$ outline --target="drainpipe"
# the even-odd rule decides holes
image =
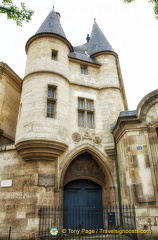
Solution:
[[[11,227],[9,227],[9,229],[8,240],[10,240],[11,232]]]
[[[114,136],[114,148],[115,154],[116,170],[117,185],[118,193],[118,200],[120,212],[120,222],[121,226],[123,226],[123,222],[122,211],[122,206],[121,191],[120,185],[119,170],[118,158],[117,149],[116,139]]]

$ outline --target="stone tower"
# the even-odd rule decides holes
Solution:
[[[34,36],[29,39],[26,44],[27,62],[23,82],[10,67],[0,62],[0,180],[1,184],[0,191],[0,238],[8,239],[8,227],[11,227],[11,240],[36,239],[35,235],[43,239],[44,235],[50,238],[50,227],[57,227],[60,231],[64,228],[69,229],[75,225],[76,229],[85,228],[87,219],[78,217],[76,222],[72,221],[71,214],[67,214],[69,221],[65,220],[65,215],[59,214],[59,218],[49,225],[50,215],[45,219],[41,209],[45,206],[49,211],[53,207],[60,207],[60,209],[77,209],[84,206],[88,209],[99,209],[100,218],[94,217],[93,227],[91,223],[91,216],[87,229],[94,229],[107,228],[107,213],[103,207],[115,204],[136,204],[136,220],[134,214],[133,221],[137,223],[137,230],[152,230],[153,237],[157,240],[158,202],[158,176],[157,172],[158,164],[158,90],[153,91],[144,97],[138,105],[137,110],[128,111],[127,103],[120,68],[118,57],[94,19],[91,35],[86,37],[86,43],[75,47],[68,41],[60,23],[60,14],[53,9]],[[129,214],[119,215],[119,219],[124,218],[121,226],[117,223],[116,227],[129,227]],[[139,234],[139,239],[148,239],[152,236],[150,231],[149,234]]]
[[[110,124],[115,123],[120,111],[127,109],[127,105],[117,54],[115,53],[95,21],[94,22],[91,35],[86,44],[74,48],[67,39],[60,23],[60,14],[55,12],[53,8],[35,35],[30,38],[26,45],[27,59],[20,109],[16,138],[16,146],[18,151],[24,160],[53,160],[62,154],[67,148],[72,141],[71,135],[75,132],[84,133],[86,129],[90,130],[93,134],[101,134],[103,137],[102,142],[107,145],[113,142],[109,129]],[[93,117],[93,122],[90,128],[83,122],[83,126],[79,126],[78,117],[75,111],[77,107],[77,97],[83,98],[87,94],[91,99],[91,94],[93,94],[92,98],[95,104],[95,113]]]
[[[121,75],[118,57],[105,37],[95,20],[90,37],[87,34],[87,42],[74,48],[67,39],[60,23],[60,14],[55,12],[53,8],[35,35],[28,40],[26,46],[27,58],[25,74],[23,85],[20,109],[16,137],[16,148],[22,159],[30,164],[31,171],[36,172],[37,174],[38,183],[42,182],[43,186],[52,184],[54,195],[51,193],[47,199],[48,203],[51,204],[58,199],[63,206],[63,189],[66,184],[76,179],[85,178],[108,187],[102,191],[103,201],[108,203],[117,201],[117,195],[115,190],[116,184],[114,156],[114,141],[111,132],[111,125],[115,123],[119,115],[120,111],[127,110],[127,104]],[[103,168],[103,178],[96,179],[95,173],[82,172],[71,174],[73,166],[78,164],[76,158],[83,154],[82,159],[86,158],[90,158],[91,164],[94,160],[100,170]],[[49,180],[44,176],[50,175]],[[37,200],[41,203],[41,197]],[[82,166],[84,161],[80,161]],[[113,189],[111,194],[109,189]]]
[[[27,61],[26,64],[25,76],[23,82],[15,142],[12,148],[6,148],[2,154],[3,162],[1,175],[4,180],[3,191],[7,191],[6,187],[10,187],[9,195],[4,204],[4,213],[13,201],[12,214],[9,219],[15,220],[12,224],[14,233],[11,239],[31,239],[32,234],[38,231],[39,218],[38,217],[38,211],[41,206],[66,206],[70,203],[84,204],[92,199],[96,199],[100,196],[98,204],[102,206],[109,204],[114,204],[118,202],[117,193],[117,183],[114,152],[114,140],[111,131],[111,126],[116,123],[118,117],[121,111],[127,110],[127,103],[120,68],[118,57],[114,51],[94,19],[91,35],[87,35],[85,44],[75,47],[68,41],[60,23],[60,14],[55,12],[53,8],[35,35],[30,38],[26,44]],[[97,189],[87,201],[85,191],[89,188]],[[70,197],[69,190],[78,187],[83,189],[82,195],[73,191]],[[22,228],[18,227],[22,222]],[[6,161],[9,157],[11,162]],[[6,230],[8,225],[4,224]]]
[[[59,16],[53,9],[35,35],[29,39],[26,45],[27,59],[24,82],[23,80],[23,90],[21,102],[21,107],[16,138],[16,145],[22,157],[26,160],[36,159],[47,160],[52,160],[63,153],[68,145],[68,141],[69,123],[68,119],[69,105],[69,86],[68,82],[69,72],[68,55],[72,48],[71,44],[67,40],[59,21]],[[47,112],[47,108],[54,108],[54,113],[49,113]],[[31,150],[33,146],[34,151]],[[32,113],[30,114],[32,108]]]
[[[114,141],[111,132],[111,125],[115,123],[119,115],[120,111],[127,110],[127,104],[121,74],[118,57],[97,24],[95,19],[90,37],[87,35],[85,44],[75,47],[68,41],[60,23],[60,14],[55,12],[53,8],[35,35],[30,38],[26,44],[27,60],[22,92],[21,102],[15,142],[17,150],[23,160],[30,163],[31,171],[37,172],[38,183],[42,182],[43,186],[52,184],[53,190],[56,194],[51,193],[47,199],[50,205],[58,199],[63,206],[63,189],[66,184],[76,179],[90,179],[98,184],[103,184],[107,188],[102,190],[102,194],[103,202],[117,202],[115,169],[114,154]],[[97,179],[95,173],[91,173],[83,172],[71,174],[74,163],[75,167],[78,163],[73,161],[83,153],[82,159],[87,158],[93,159],[104,176]],[[47,175],[51,176],[49,180],[43,177]],[[37,200],[41,203],[41,197]],[[82,166],[84,161],[80,161]],[[86,168],[81,166],[81,169]]]

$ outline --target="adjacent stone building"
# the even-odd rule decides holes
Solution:
[[[128,111],[127,102],[118,57],[105,37],[94,19],[91,35],[87,35],[86,43],[74,48],[67,39],[60,23],[60,14],[52,10],[49,14],[35,35],[30,38],[26,44],[27,61],[24,79],[20,79],[9,66],[1,62],[0,67],[0,177],[1,184],[0,193],[0,234],[4,240],[8,234],[8,227],[12,227],[12,240],[32,239],[33,234],[38,233],[39,220],[38,211],[41,206],[54,206],[65,207],[86,205],[87,207],[96,204],[102,206],[120,204],[134,204],[136,208],[137,229],[152,228],[154,236],[156,234],[158,215],[158,175],[157,171],[158,163],[158,142],[157,138],[158,128],[158,90],[153,91],[143,98],[135,111]],[[146,239],[141,234],[139,238]]]

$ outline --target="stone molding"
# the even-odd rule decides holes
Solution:
[[[61,36],[57,34],[53,33],[41,33],[37,34],[33,36],[27,41],[25,49],[27,54],[28,50],[28,49],[30,45],[33,41],[38,39],[41,38],[45,37],[49,38],[47,37],[51,38],[55,38],[62,41],[63,42],[67,45],[70,51],[74,50],[73,49],[72,45],[71,44],[68,40]]]
[[[4,75],[5,76],[6,76],[9,82],[17,91],[21,92],[22,84],[22,80],[8,65],[2,62],[0,62],[0,76]]]
[[[80,142],[82,140],[89,140],[95,142],[96,144],[100,144],[102,142],[102,138],[100,136],[96,135],[93,137],[90,135],[88,131],[86,131],[83,136],[83,134],[81,135],[80,133],[76,132],[75,131],[72,135],[72,139],[75,141],[73,142]]]
[[[27,161],[28,160],[54,160],[64,152],[68,146],[64,143],[58,141],[48,140],[43,140],[36,139],[32,140],[27,140],[16,143],[16,145],[15,146],[17,151],[22,158]]]
[[[146,95],[140,102],[137,107],[137,115],[138,117],[142,122],[146,120],[146,117],[147,113],[151,107],[152,106],[156,103],[157,103],[158,99],[158,89],[155,90]]]
[[[15,145],[13,144],[9,144],[5,145],[1,145],[0,148],[0,152],[3,151],[15,150]]]
[[[78,132],[74,132],[72,135],[72,139],[76,142],[80,142],[81,140],[81,136]]]
[[[115,160],[115,151],[113,146],[105,146],[104,149],[105,153],[113,160]]]
[[[60,164],[61,173],[60,186],[62,189],[64,180],[65,173],[67,169],[71,162],[81,154],[86,152],[91,154],[93,159],[96,161],[104,172],[107,178],[107,184],[111,185],[112,186],[114,185],[113,172],[113,167],[111,163],[107,157],[106,154],[101,151],[100,150],[100,149],[88,142],[84,143],[81,143],[83,144],[77,146],[72,150],[71,151],[66,153],[63,160]]]
[[[81,64],[83,64],[84,61],[87,66],[90,66],[98,68],[102,65],[99,63],[93,63],[86,61],[74,58],[70,56],[69,57],[69,61],[71,62],[75,62]]]
[[[115,126],[112,132],[114,137],[115,137],[117,142],[119,142],[120,139],[128,132],[136,132],[147,131],[147,129],[148,129],[146,124],[144,123],[140,123],[140,120],[136,117],[119,117]]]

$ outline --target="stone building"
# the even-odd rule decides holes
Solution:
[[[8,233],[8,226],[12,227],[12,240],[32,239],[32,235],[38,232],[39,220],[38,211],[41,206],[54,206],[65,207],[86,205],[88,207],[96,204],[102,206],[120,204],[134,204],[136,208],[137,229],[149,228],[149,222],[154,234],[156,234],[158,215],[158,175],[157,171],[158,143],[157,137],[158,127],[158,90],[153,91],[143,98],[135,111],[129,111],[128,107],[117,53],[113,49],[100,29],[95,20],[92,29],[91,36],[87,35],[85,44],[75,47],[68,41],[60,23],[60,14],[52,10],[49,14],[35,35],[30,38],[26,44],[27,61],[23,82],[12,69],[1,61],[0,66],[0,179],[1,183],[0,194],[0,234],[4,240]]]

